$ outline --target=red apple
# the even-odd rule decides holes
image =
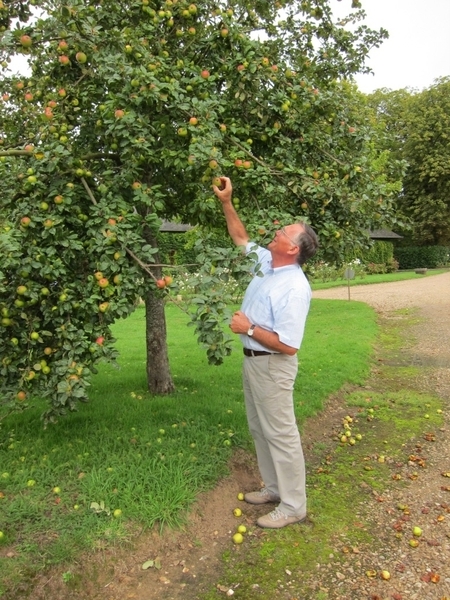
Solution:
[[[234,162],[234,165],[238,168],[242,167],[243,163],[244,162],[240,159],[236,159]]]
[[[173,278],[170,276],[167,275],[162,278],[164,279],[166,286],[172,285],[170,284],[173,282]]]
[[[64,51],[68,50],[69,46],[66,40],[61,40],[58,44],[58,49],[62,51]]]
[[[20,42],[21,44],[24,48],[28,48],[31,47],[32,44],[32,40],[30,36],[26,35],[22,35],[20,38]]]
[[[195,117],[191,117],[189,121],[189,124],[194,126],[198,124],[198,119]]]
[[[109,282],[107,278],[104,277],[99,280],[98,279],[98,283],[99,287],[104,288],[106,288],[109,284]]]
[[[120,109],[117,109],[114,114],[115,114],[115,118],[119,119],[124,117],[125,113],[124,110]]]
[[[100,336],[96,339],[96,343],[101,346],[102,345],[103,345],[105,338],[101,336]]]
[[[31,222],[31,219],[27,216],[23,217],[22,218],[20,222],[23,227],[28,227]]]
[[[166,281],[163,279],[160,279],[156,280],[156,286],[161,289],[165,288],[166,284]]]
[[[33,99],[34,98],[32,93],[30,92],[26,92],[28,93],[25,93],[24,97],[27,102],[31,102]]]
[[[205,79],[209,78],[210,74],[211,73],[207,70],[202,70],[201,75],[201,77]]]
[[[58,59],[61,65],[65,66],[69,64],[70,64],[70,60],[68,56],[66,55],[60,55]]]

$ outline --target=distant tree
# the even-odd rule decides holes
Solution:
[[[404,218],[410,221],[412,229],[410,235],[413,242],[422,245],[450,245],[450,78],[442,78],[429,88],[421,92],[404,90],[394,91],[380,90],[369,97],[369,103],[375,107],[380,122],[384,125],[387,135],[385,143],[395,157],[407,164],[402,189],[397,202],[400,219]]]
[[[75,408],[78,400],[86,399],[86,386],[98,360],[116,358],[110,325],[133,310],[140,296],[146,303],[148,387],[155,394],[173,390],[167,353],[164,306],[169,291],[159,256],[159,230],[162,220],[176,220],[202,226],[204,234],[224,224],[210,187],[217,174],[231,175],[235,188],[235,201],[253,237],[272,230],[274,222],[307,217],[319,233],[326,256],[339,259],[348,248],[366,244],[367,230],[391,217],[391,192],[377,166],[373,127],[363,99],[350,82],[353,75],[364,70],[368,49],[381,43],[386,34],[357,25],[352,32],[345,24],[363,18],[360,10],[339,24],[333,22],[329,0],[235,2],[168,0],[35,0],[31,2],[1,2],[0,54],[5,69],[2,81],[0,189],[4,227],[0,237],[0,374],[3,402],[21,403],[35,393],[50,398],[49,418]],[[245,270],[234,249],[210,248],[200,242],[199,268],[204,274],[190,309],[200,343],[206,347],[209,361],[218,365],[231,350],[231,340],[223,330],[226,299],[220,282]],[[26,77],[7,72],[8,63],[18,55],[27,57],[32,74]],[[40,15],[31,20],[30,3]]]

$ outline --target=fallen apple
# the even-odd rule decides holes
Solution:
[[[240,492],[237,495],[237,499],[241,501],[245,500],[244,499],[244,493]]]
[[[412,532],[415,537],[420,537],[422,534],[422,529],[420,527],[416,526],[414,526]]]
[[[235,544],[242,544],[244,540],[244,538],[242,534],[238,532],[234,534],[232,539]]]
[[[247,529],[245,525],[239,525],[237,529],[237,532],[243,534],[247,532]]]
[[[235,508],[233,511],[233,513],[235,517],[239,517],[242,516],[242,512],[240,508]]]

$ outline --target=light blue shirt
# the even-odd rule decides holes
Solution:
[[[257,252],[260,275],[255,274],[245,293],[241,309],[253,324],[277,333],[281,342],[294,348],[300,348],[304,332],[305,324],[311,300],[311,289],[309,283],[300,266],[296,264],[273,268],[271,253],[266,249],[249,242],[246,247],[246,253]],[[251,337],[241,334],[241,340],[244,346],[249,349],[267,351],[266,347],[260,344]]]

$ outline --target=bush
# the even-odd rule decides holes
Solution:
[[[450,265],[450,248],[442,246],[424,246],[422,247],[401,247],[395,249],[395,258],[398,262],[401,269],[428,268],[436,268]]]

